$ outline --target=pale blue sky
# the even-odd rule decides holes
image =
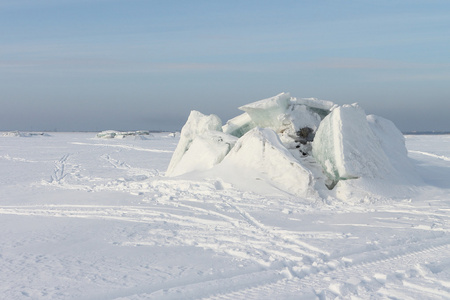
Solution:
[[[394,121],[401,130],[450,130],[450,1],[361,0],[307,1],[228,1],[58,0],[0,0],[0,130],[131,130],[135,129],[172,130],[180,129],[192,109],[219,115],[223,122],[240,113],[236,107],[285,91],[296,97],[315,97],[341,104],[357,102],[369,113],[378,114]]]

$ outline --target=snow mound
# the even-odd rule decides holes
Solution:
[[[2,136],[7,137],[24,137],[25,135],[24,133],[17,131],[13,131],[11,132],[6,132],[2,133]]]
[[[170,132],[168,135],[168,137],[177,138],[175,137],[180,137],[180,132]]]
[[[215,115],[206,116],[196,111],[192,111],[181,132],[180,140],[167,170],[166,176],[177,176],[189,173],[193,177],[195,172],[204,176],[216,176],[245,182],[245,173],[249,177],[258,178],[282,191],[308,199],[320,197],[334,197],[346,201],[356,201],[367,198],[392,197],[407,197],[412,190],[411,186],[418,185],[421,181],[407,155],[404,137],[391,121],[373,115],[367,116],[362,108],[357,104],[339,106],[331,102],[314,98],[294,98],[288,93],[281,93],[275,96],[239,107],[244,113],[230,120],[223,126],[221,120]],[[247,181],[249,186],[255,182]]]
[[[108,139],[122,139],[126,138],[139,139],[147,139],[147,137],[151,137],[152,136],[149,131],[129,131],[125,132],[110,130],[106,130],[108,131],[103,131],[99,133],[98,132],[96,136],[97,138]]]
[[[397,178],[404,178],[408,182],[410,182],[421,185],[422,181],[415,170],[413,164],[407,156],[408,152],[405,145],[405,139],[403,135],[393,122],[379,116],[369,115],[367,119],[369,125],[379,142],[391,165],[394,169],[394,173]]]

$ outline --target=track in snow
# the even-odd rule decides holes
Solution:
[[[450,161],[450,158],[446,156],[433,154],[433,153],[426,152],[422,151],[410,150],[407,152],[419,154],[435,158],[440,159],[446,161]]]

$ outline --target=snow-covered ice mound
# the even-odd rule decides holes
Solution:
[[[50,136],[49,134],[42,132],[26,132],[16,131],[13,131],[9,132],[5,132],[1,135],[7,137],[27,137],[42,136],[46,136],[46,137]]]
[[[2,136],[7,137],[21,137],[25,136],[24,133],[17,131],[12,131],[10,132],[6,132],[2,133]]]
[[[110,139],[122,139],[126,138],[141,139],[145,139],[152,136],[149,131],[129,131],[125,132],[110,130],[106,130],[108,131],[103,131],[99,133],[98,132],[96,136],[97,138]]]
[[[182,129],[179,143],[174,153],[166,174],[168,176],[198,176],[200,171],[211,170],[205,176],[218,176],[241,184],[253,176],[282,191],[305,198],[327,197],[331,196],[344,200],[376,199],[378,197],[408,197],[412,185],[422,183],[407,156],[404,137],[391,121],[374,115],[367,116],[362,108],[356,104],[339,106],[331,102],[310,98],[293,98],[287,92],[240,107],[244,113],[230,120],[224,126],[217,115],[206,116],[196,111],[192,111],[185,125]]]
[[[322,121],[317,131],[313,142],[312,151],[313,156],[321,165],[329,180],[328,187],[333,188],[338,197],[343,199],[381,195],[389,197],[400,197],[407,192],[406,186],[420,183],[420,180],[408,158],[403,136],[391,121],[374,115],[366,116],[362,108],[357,104],[345,105],[336,108],[327,116]]]

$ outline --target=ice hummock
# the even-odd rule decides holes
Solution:
[[[239,139],[234,147],[221,163],[225,166],[231,167],[236,170],[243,169],[249,169],[253,171],[257,171],[261,176],[268,180],[281,189],[285,190],[297,195],[306,195],[310,196],[314,194],[313,186],[314,182],[313,174],[298,161],[282,143],[276,132],[269,128],[262,128],[256,127]]]
[[[232,119],[227,121],[227,123],[223,126],[222,127],[223,132],[237,137],[241,137],[246,133],[252,129],[256,127],[256,125],[253,121],[248,113],[244,113]]]
[[[51,136],[47,133],[43,132],[29,132],[15,131],[11,131],[9,132],[4,132],[3,131],[2,136],[7,137],[30,137],[43,136],[47,137]]]
[[[141,130],[137,131],[125,131],[127,132],[111,130],[107,130],[97,133],[96,136],[97,138],[108,139],[122,139],[126,138],[145,139],[146,137],[150,137],[152,136],[150,132],[148,131]]]
[[[391,121],[373,115],[367,116],[362,108],[356,104],[338,106],[332,102],[313,98],[292,98],[289,93],[281,93],[276,96],[257,101],[240,107],[244,113],[226,122],[224,126],[217,115],[206,116],[196,111],[192,111],[181,132],[180,140],[167,170],[166,176],[178,176],[211,170],[203,176],[225,177],[232,181],[242,183],[248,176],[260,179],[282,191],[305,198],[333,196],[342,200],[353,200],[380,195],[388,197],[403,197],[409,190],[401,187],[421,182],[408,158],[403,136]]]
[[[222,132],[222,122],[218,116],[212,114],[212,115],[207,116],[197,111],[191,111],[191,112],[186,123],[181,130],[179,142],[175,150],[166,172],[166,176],[175,176],[190,172],[192,170],[193,163],[183,162],[183,156],[187,153],[196,137],[201,135],[208,131]],[[209,153],[210,155],[215,152],[215,148],[221,148],[218,144],[221,142],[214,143],[214,139],[209,142],[198,142],[194,145],[197,150],[200,146],[197,144],[203,144],[207,149],[200,150],[200,153]],[[188,155],[191,157],[195,155],[192,150]],[[204,137],[204,141],[208,139],[208,137]],[[209,147],[213,147],[213,149],[207,148]],[[188,161],[185,158],[184,161]],[[181,163],[181,166],[177,166]],[[210,159],[210,161],[215,159]]]
[[[375,135],[370,127],[363,109],[356,104],[351,105],[344,105],[335,109],[327,116],[322,121],[316,133],[312,149],[312,153],[314,157],[322,166],[324,171],[331,180],[336,183],[340,180],[354,179],[362,177],[382,177],[386,174],[392,171],[389,160],[381,145],[379,140]]]
[[[187,149],[181,157],[178,163],[169,171],[170,176],[175,176],[196,171],[201,171],[209,169],[221,162],[234,146],[237,140],[237,138],[219,131],[207,130],[194,137],[190,144],[185,148]]]
[[[290,97],[289,93],[280,93],[278,95],[239,107],[239,109],[244,111],[248,114],[255,125],[262,128],[270,128],[274,130],[279,130],[284,124],[284,116],[286,111],[289,106],[291,97]]]

